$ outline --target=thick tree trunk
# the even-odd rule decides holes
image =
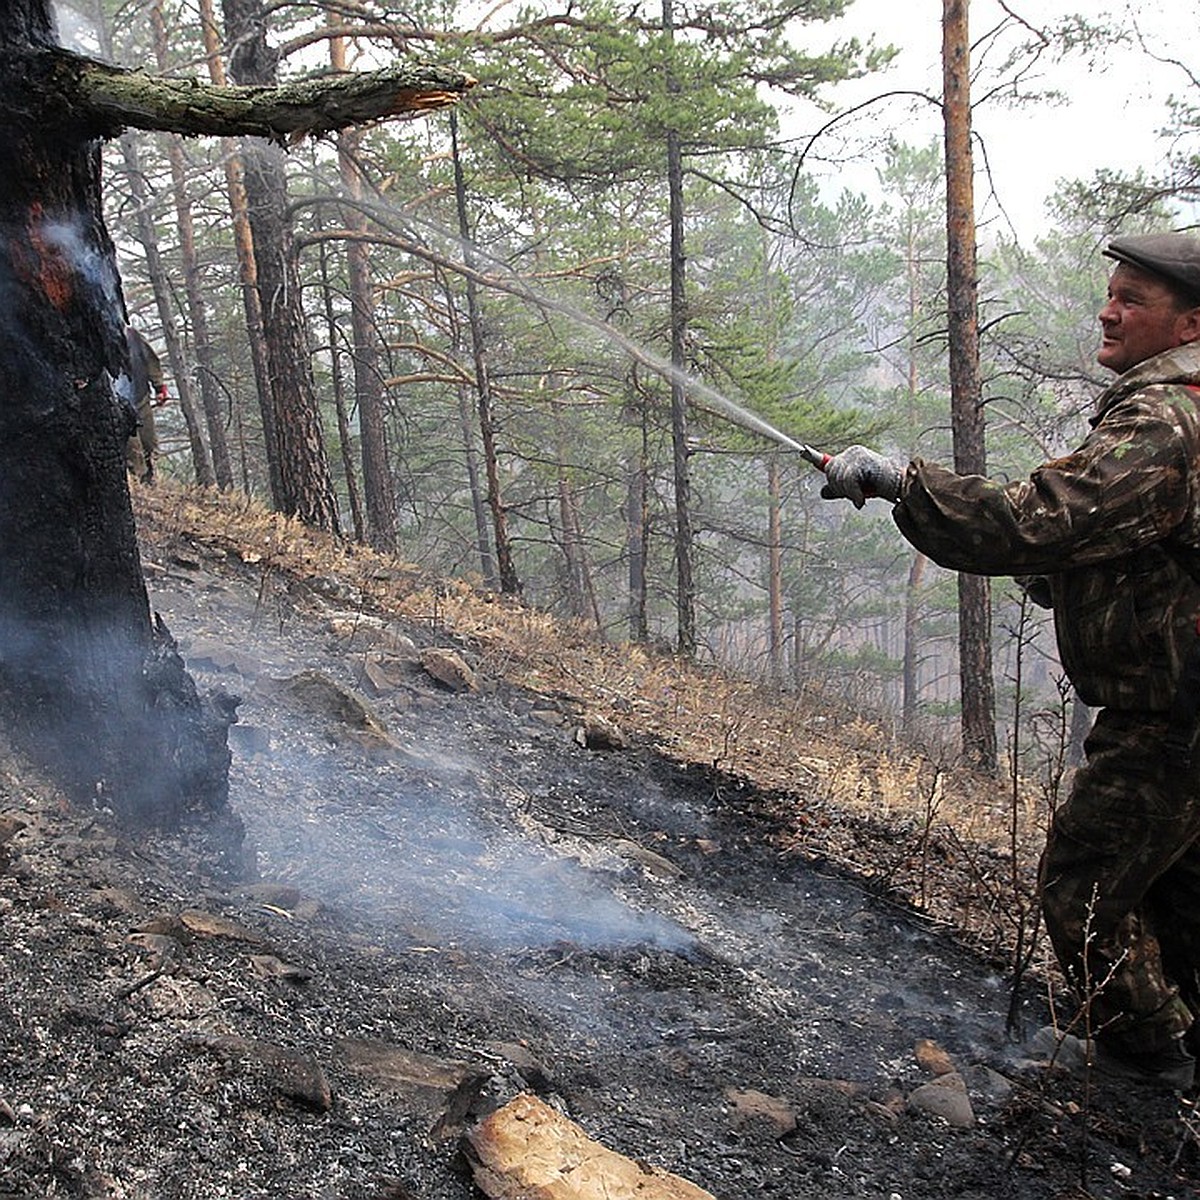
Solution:
[[[263,451],[266,459],[268,488],[273,499],[282,493],[278,438],[272,415],[270,373],[266,352],[252,233],[250,225],[242,164],[233,140],[224,143],[222,148],[234,243],[236,251],[245,321],[262,427]],[[211,0],[199,0],[202,33],[209,76],[215,86],[224,86],[226,79],[218,26]],[[245,428],[240,411],[238,415],[244,491],[251,491],[246,450]]]
[[[0,686],[6,718],[20,740],[80,798],[106,803],[124,817],[172,823],[191,808],[223,809],[226,802],[230,708],[202,703],[167,633],[151,626],[125,475],[124,448],[131,415],[112,384],[128,374],[123,335],[125,316],[112,246],[101,216],[98,141],[74,129],[17,119],[0,104],[0,281],[5,299],[0,325]],[[50,27],[45,4],[10,4],[0,22],[0,43],[4,48],[0,94],[28,98],[38,85],[37,55],[26,54],[31,38],[44,45]]]
[[[125,476],[124,445],[133,423],[123,302],[112,245],[102,219],[99,146],[127,126],[211,132],[224,128],[247,97],[238,92],[211,128],[205,125],[205,103],[222,97],[198,86],[172,90],[162,109],[154,83],[66,53],[54,45],[49,0],[10,0],[0,8],[0,288],[5,302],[0,311],[0,711],[17,739],[87,802],[108,804],[123,817],[173,824],[193,809],[223,814],[218,826],[237,836],[236,822],[227,819],[228,729],[235,704],[222,697],[201,701],[165,628],[152,627]],[[395,77],[385,71],[375,97],[376,115],[426,107],[421,89],[397,92]],[[312,81],[293,106],[287,99],[263,128],[277,132],[311,107],[321,86]],[[338,99],[312,127],[335,128],[350,122]],[[280,97],[254,93],[267,107],[237,130],[255,128]],[[197,102],[178,127],[171,116],[186,93]],[[439,84],[429,98],[436,105],[449,95]],[[333,81],[334,96],[346,97],[341,81]],[[350,106],[356,113],[369,87]]]
[[[977,305],[977,280],[969,76],[968,0],[944,0],[943,19],[944,115],[947,183],[947,216],[948,324],[955,470],[961,473],[985,473],[986,467]],[[997,769],[994,683],[991,667],[991,614],[989,581],[980,575],[958,575],[963,752],[968,761],[989,772]]]
[[[243,169],[271,389],[270,417],[278,450],[278,493],[272,496],[275,508],[314,527],[333,532],[341,530],[324,441],[319,409],[311,377],[307,331],[301,301],[300,279],[293,251],[293,233],[287,213],[287,191],[282,148],[260,138],[246,138],[242,144]],[[276,81],[275,57],[266,44],[264,11],[260,0],[223,0],[227,36],[238,49],[229,69],[235,83],[271,87]]]

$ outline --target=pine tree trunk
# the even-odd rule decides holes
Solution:
[[[686,262],[684,245],[683,178],[681,138],[677,130],[667,131],[667,176],[669,200],[670,244],[670,315],[672,376],[671,383],[671,405],[676,527],[675,532],[677,632],[677,647],[681,655],[691,658],[695,655],[697,643],[694,582],[687,400],[683,379],[686,365],[687,310],[686,305]],[[662,11],[663,28],[670,40],[674,39],[674,15],[671,0],[663,0]],[[673,77],[667,80],[667,92],[677,94],[682,89]]]
[[[499,589],[500,582],[489,536],[486,498],[482,485],[477,452],[475,447],[473,422],[469,392],[465,387],[458,387],[460,424],[462,432],[465,462],[481,575],[487,588]]]
[[[273,498],[281,494],[280,452],[276,430],[272,418],[270,373],[266,353],[252,234],[250,225],[242,164],[235,141],[223,139],[222,149],[234,244],[236,250],[247,336],[258,397],[269,490]],[[198,0],[206,62],[211,80],[215,85],[224,86],[226,82],[220,33],[211,0]],[[242,456],[244,489],[250,490],[247,468],[245,425],[240,412],[238,418]]]
[[[355,540],[361,544],[366,544],[366,524],[357,476],[357,466],[353,449],[353,438],[345,395],[345,377],[343,369],[337,314],[334,305],[334,292],[329,275],[327,243],[322,239],[318,244],[318,250],[330,361],[331,378],[342,465]]]
[[[943,25],[944,116],[947,182],[947,222],[948,320],[955,471],[984,474],[986,466],[977,304],[977,279],[969,75],[968,0],[944,0]],[[991,616],[989,580],[979,575],[958,575],[963,754],[969,762],[988,772],[998,769],[994,685],[991,667]]]
[[[627,471],[626,504],[626,550],[628,562],[628,618],[629,638],[633,643],[644,644],[649,640],[647,608],[647,559],[649,532],[649,485],[647,473],[649,430],[647,406],[643,400],[637,407],[640,446]]]
[[[924,554],[914,551],[906,584],[904,618],[902,672],[902,728],[909,733],[914,729],[920,699],[919,684],[919,663],[921,646],[919,592],[928,560]]]
[[[772,680],[777,683],[782,681],[784,674],[783,646],[782,544],[780,474],[778,455],[773,453],[768,458],[768,579],[769,617],[769,661]]]
[[[137,202],[136,227],[146,260],[147,273],[155,298],[157,310],[168,350],[168,358],[177,398],[187,429],[195,482],[201,486],[211,486],[216,483],[210,458],[202,437],[192,397],[190,376],[185,368],[171,309],[167,296],[165,274],[156,232],[149,211],[149,200],[140,163],[136,134],[128,132],[120,139],[127,183],[130,193]]]
[[[375,549],[394,553],[397,548],[397,512],[395,491],[389,459],[386,412],[380,361],[380,339],[374,320],[373,287],[369,242],[364,238],[349,238],[346,247],[353,340],[353,363],[360,435],[368,540]],[[363,186],[357,162],[361,139],[358,131],[348,130],[338,136],[338,157],[340,176],[347,195],[353,200],[361,199]],[[346,71],[345,38],[337,36],[330,38],[331,67],[337,72]],[[364,232],[367,226],[365,214],[352,203],[346,207],[344,222],[349,230]],[[343,18],[331,10],[326,16],[329,23],[336,26]]]
[[[340,530],[337,506],[326,454],[319,410],[310,372],[308,342],[297,263],[293,251],[293,233],[287,210],[287,191],[283,149],[261,138],[244,138],[242,144],[244,180],[254,252],[270,388],[268,415],[278,453],[278,479],[273,501],[275,508],[312,526],[335,533]],[[265,13],[261,0],[223,0],[227,38],[238,48],[229,68],[234,83],[269,87],[276,82],[275,58],[265,42]]]
[[[188,320],[190,324],[200,399],[204,415],[214,483],[222,490],[232,489],[234,481],[223,410],[205,304],[201,287],[201,273],[195,245],[195,233],[191,199],[188,193],[186,167],[181,138],[173,133],[166,136]],[[168,37],[160,0],[155,1],[150,14],[158,69],[164,72],[168,69]]]
[[[512,555],[507,526],[507,515],[501,492],[492,395],[485,348],[485,339],[476,283],[472,273],[466,279],[468,318],[476,380],[479,423],[487,484],[487,501],[492,520],[501,591],[508,594],[519,594],[521,586]],[[450,120],[459,230],[466,264],[470,269],[476,266],[466,204],[465,180],[458,145],[458,124],[453,112]]]

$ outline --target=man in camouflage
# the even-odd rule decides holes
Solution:
[[[125,332],[130,364],[130,394],[132,406],[136,411],[137,430],[128,440],[126,450],[126,462],[129,472],[144,483],[153,483],[158,449],[158,441],[154,409],[167,402],[167,394],[163,370],[159,357],[145,337],[132,326],[127,324]]]
[[[1040,466],[1028,479],[1004,484],[916,460],[904,468],[860,446],[830,460],[822,496],[850,498],[858,507],[871,495],[893,501],[895,522],[907,540],[946,568],[979,574],[1031,577],[1026,586],[1052,606],[1061,660],[1081,700],[1101,709],[1085,745],[1087,758],[1057,814],[1043,859],[1043,912],[1061,966],[1087,1006],[1091,1064],[1112,1075],[1185,1090],[1193,1084],[1200,1042],[1200,824],[1200,749],[1196,748],[1200,686],[1200,239],[1173,233],[1116,238],[1104,253],[1117,262],[1099,318],[1103,335],[1097,361],[1119,374],[1098,400],[1089,435],[1075,452]]]

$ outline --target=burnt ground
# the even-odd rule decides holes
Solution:
[[[869,883],[786,847],[786,814],[811,798],[764,793],[712,769],[672,760],[646,739],[605,751],[585,746],[586,717],[568,696],[538,694],[482,673],[471,690],[453,690],[420,665],[424,649],[453,649],[471,667],[473,648],[437,625],[364,617],[353,590],[328,577],[300,581],[196,542],[146,550],[152,597],[201,685],[241,695],[240,722],[233,730],[232,804],[247,833],[241,864],[211,821],[178,836],[116,830],[106,812],[73,812],[9,756],[0,765],[0,1158],[0,1197],[462,1200],[477,1196],[460,1138],[479,1116],[520,1091],[537,1093],[610,1148],[677,1173],[718,1197],[997,1198],[1200,1196],[1200,1138],[1190,1105],[1138,1089],[1120,1091],[1031,1064],[1004,1033],[1009,981],[945,930],[875,893]],[[1020,1005],[1026,1033],[1046,1019],[1036,992]]]

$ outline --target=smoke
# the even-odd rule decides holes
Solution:
[[[588,948],[647,946],[682,952],[692,947],[693,937],[679,925],[640,903],[630,863],[601,843],[581,841],[567,855],[536,839],[487,782],[486,771],[466,755],[445,746],[421,757],[419,771],[393,763],[372,771],[346,763],[338,752],[319,757],[279,745],[268,755],[234,759],[232,798],[259,853],[260,868],[265,878],[292,883],[324,901],[353,909],[419,943],[504,950],[565,943]]]
[[[69,50],[93,57],[98,57],[100,52],[100,42],[99,33],[95,23],[73,6],[60,0],[55,0],[51,7],[60,45]]]
[[[48,219],[41,225],[39,232],[45,246],[54,250],[70,263],[72,267],[97,296],[101,310],[121,310],[122,304],[119,278],[114,260],[87,232],[78,221],[59,219]]]

